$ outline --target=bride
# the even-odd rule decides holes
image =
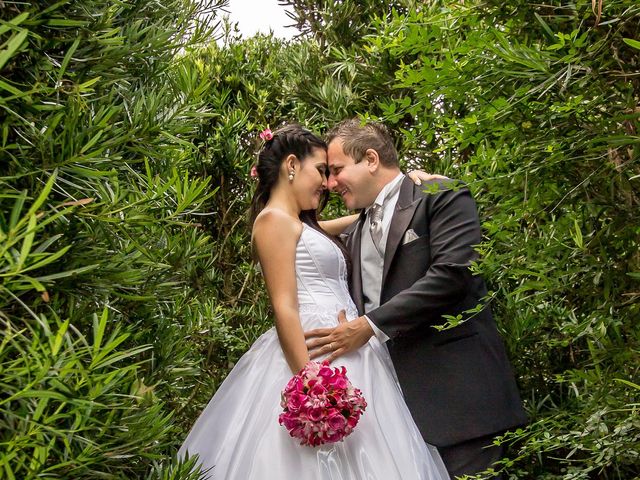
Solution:
[[[301,370],[309,360],[303,331],[337,325],[337,312],[344,309],[349,320],[358,316],[348,290],[349,262],[345,249],[335,237],[352,221],[352,217],[318,223],[315,213],[327,191],[327,160],[325,143],[317,136],[297,125],[288,125],[274,132],[266,131],[257,164],[258,186],[252,202],[252,240],[264,277],[275,317],[275,326],[260,337],[240,360],[220,387],[191,430],[179,452],[180,458],[198,454],[200,463],[210,479],[329,479],[440,480],[449,478],[436,449],[425,444],[405,405],[387,349],[374,336],[359,350],[340,358],[337,366],[345,365],[350,382],[362,391],[368,405],[353,433],[340,442],[314,447],[302,446],[279,423],[281,392],[293,374]]]

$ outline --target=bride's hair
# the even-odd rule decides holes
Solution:
[[[271,139],[265,141],[259,152],[256,167],[258,183],[252,199],[250,210],[250,224],[253,225],[256,217],[265,206],[269,199],[271,191],[278,181],[281,164],[289,155],[294,155],[302,163],[307,156],[312,154],[314,149],[327,150],[327,145],[322,139],[299,125],[291,124],[282,127],[273,132]],[[323,198],[322,207],[326,202],[326,198]]]
[[[272,133],[272,139],[265,140],[259,152],[256,167],[258,183],[251,202],[249,217],[251,226],[270,198],[271,191],[278,181],[282,162],[291,154],[295,155],[300,162],[304,162],[305,158],[313,153],[314,149],[318,148],[327,151],[327,145],[322,139],[300,125],[290,124],[282,127]],[[307,210],[300,213],[300,220],[330,238],[340,249],[344,254],[349,271],[351,264],[348,252],[340,240],[328,234],[319,226],[317,218],[317,210]],[[322,197],[318,211],[322,210],[326,205],[329,195],[328,189]]]

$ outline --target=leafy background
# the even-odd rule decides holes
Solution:
[[[640,7],[635,0],[551,1],[541,5],[522,0],[284,1],[302,34],[292,42],[261,35],[243,40],[219,16],[225,0],[77,0],[1,1],[0,7],[0,478],[101,478],[198,479],[199,473],[172,458],[192,423],[236,360],[272,322],[264,288],[250,261],[246,212],[252,191],[248,180],[258,130],[296,120],[321,133],[342,118],[356,115],[385,121],[394,131],[404,164],[463,179],[477,198],[485,235],[478,270],[490,284],[493,308],[511,356],[531,424],[504,437],[510,455],[500,466],[510,478],[565,479],[634,479],[640,466],[639,374],[640,358],[640,195]],[[334,200],[324,215],[345,213]]]

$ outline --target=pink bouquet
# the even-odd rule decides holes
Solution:
[[[293,376],[282,393],[281,407],[285,410],[279,416],[279,423],[287,429],[292,437],[301,439],[300,445],[316,446],[340,441],[352,432],[367,404],[360,390],[353,387],[346,375],[346,367],[331,368],[327,361],[320,363],[310,361],[298,374]]]

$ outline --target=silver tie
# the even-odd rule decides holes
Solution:
[[[371,237],[374,245],[380,256],[383,256],[382,245],[381,246],[382,241],[383,231],[382,223],[383,213],[383,207],[378,204],[373,204],[370,208],[369,212],[370,230]]]

